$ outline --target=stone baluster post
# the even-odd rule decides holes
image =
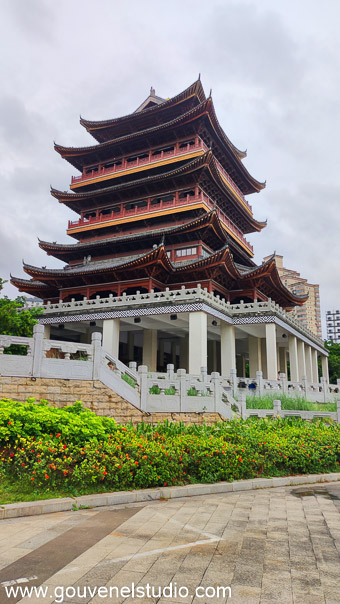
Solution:
[[[168,364],[167,367],[167,371],[169,381],[174,379],[174,364]]]
[[[285,373],[280,373],[280,382],[282,386],[282,391],[285,395],[288,391],[288,386],[287,382],[286,375]]]
[[[100,373],[101,362],[102,344],[102,337],[101,333],[97,332],[93,332],[91,338],[92,347],[93,351],[92,355],[93,357],[93,364],[92,379],[94,380],[99,379]]]
[[[236,369],[231,369],[230,372],[230,376],[232,387],[233,397],[237,396],[238,390],[237,376],[237,372]]]
[[[177,375],[179,382],[179,386],[180,408],[180,412],[184,411],[185,406],[185,402],[187,394],[186,374],[186,370],[184,369],[178,369],[177,371]]]
[[[256,374],[256,380],[258,389],[258,393],[261,397],[263,393],[263,375],[262,371],[257,371]]]
[[[273,413],[275,417],[280,416],[281,414],[281,401],[279,400],[274,400],[273,403],[273,409],[274,413]]]
[[[147,409],[148,387],[147,388],[148,384],[147,382],[148,378],[148,367],[144,365],[140,365],[138,369],[139,378],[140,384],[140,407],[142,411],[146,411]]]
[[[128,367],[129,365],[129,368],[135,372],[137,372],[137,363],[133,361],[130,361]]]
[[[221,400],[221,383],[220,376],[219,372],[212,372],[211,375],[211,382],[213,386],[214,398],[214,412],[218,412],[219,404]]]
[[[43,358],[43,350],[44,330],[44,326],[41,324],[36,324],[33,328],[33,365],[32,376],[37,377],[41,377],[41,366]]]
[[[207,381],[207,367],[202,367],[200,368],[201,374],[201,381],[204,383],[208,382]]]

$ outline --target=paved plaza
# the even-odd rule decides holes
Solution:
[[[218,602],[268,604],[273,602],[307,604],[340,603],[340,486],[336,482],[321,485],[285,487],[156,501],[117,507],[88,509],[0,521],[0,604],[15,602],[35,604],[63,602],[69,604],[115,602],[190,602],[200,603]],[[171,584],[174,597],[157,596],[149,598],[123,594],[116,598],[117,590],[151,586],[156,590]],[[6,588],[31,588],[35,586],[49,587],[44,596],[22,597],[21,592],[8,598]],[[92,590],[107,587],[101,598]],[[219,587],[231,587],[231,599],[227,590],[216,592]],[[114,587],[112,598],[104,596]],[[184,591],[176,595],[175,590],[184,587]],[[184,598],[186,589],[190,596]]]

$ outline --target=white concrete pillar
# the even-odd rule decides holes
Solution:
[[[278,377],[277,362],[276,333],[276,327],[275,323],[270,323],[265,325],[266,331],[266,344],[267,366],[267,379],[272,380],[277,380]]]
[[[312,370],[313,380],[312,378],[313,383],[317,384],[319,383],[319,379],[318,360],[318,353],[316,349],[312,349]]]
[[[322,375],[326,380],[327,383],[329,383],[329,378],[328,361],[328,357],[324,355],[321,356],[322,368]]]
[[[267,368],[267,357],[266,344],[266,340],[265,338],[261,338],[261,357],[262,369],[263,377],[264,379],[268,379]]]
[[[223,321],[221,321],[221,363],[221,375],[229,377],[231,369],[236,369],[236,351],[235,334],[235,330],[234,326],[227,323]]]
[[[201,367],[207,367],[207,314],[202,311],[189,313],[189,374],[201,374]]]
[[[253,336],[249,336],[248,339],[249,361],[249,376],[254,379],[256,378],[256,371],[262,371],[261,356],[261,339]]]
[[[290,380],[293,382],[298,382],[299,380],[298,356],[297,349],[297,339],[294,335],[289,335],[289,351],[290,373]]]
[[[186,369],[184,370],[188,371],[188,354],[189,338],[187,334],[182,338],[180,338],[180,362],[179,364],[181,369]]]
[[[143,338],[143,365],[148,367],[148,371],[157,371],[157,330],[153,329],[144,329]]]
[[[285,373],[287,379],[287,357],[286,348],[284,347],[279,347],[279,369],[280,373]]]
[[[119,353],[119,341],[120,319],[118,318],[114,319],[105,319],[103,322],[103,347],[105,351],[106,351],[118,359]]]
[[[301,340],[297,340],[297,348],[298,362],[299,380],[302,380],[306,375],[306,366],[305,353],[305,349],[304,342]]]
[[[306,373],[307,380],[309,383],[313,382],[313,377],[312,356],[312,350],[310,346],[309,345],[305,345],[305,353]]]

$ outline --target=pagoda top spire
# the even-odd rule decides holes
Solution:
[[[156,96],[155,89],[151,86],[149,95],[137,109],[136,109],[134,113],[137,113],[150,108],[156,105],[159,105],[165,102],[166,99],[161,98],[163,97]]]

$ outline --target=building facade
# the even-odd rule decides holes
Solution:
[[[268,379],[276,379],[278,371],[286,371],[289,357],[291,376],[301,380],[304,375],[317,380],[317,355],[324,357],[324,371],[326,375],[326,353],[320,340],[289,317],[289,311],[306,303],[306,296],[293,292],[282,282],[274,255],[258,266],[253,261],[254,252],[246,237],[247,233],[260,232],[267,224],[256,219],[246,196],[260,191],[265,185],[249,174],[242,161],[246,154],[233,145],[218,123],[211,96],[207,97],[199,80],[177,96],[166,100],[156,96],[154,89],[135,112],[124,117],[97,122],[81,119],[81,123],[96,140],[94,145],[78,148],[55,145],[56,151],[81,173],[71,179],[70,192],[51,189],[52,196],[77,214],[77,219],[69,222],[67,232],[77,243],[63,244],[39,241],[40,248],[65,263],[59,270],[23,264],[30,279],[12,278],[12,283],[22,291],[43,298],[46,312],[41,319],[47,334],[54,338],[88,342],[94,329],[102,331],[104,348],[125,362],[134,361],[148,366],[151,371],[162,371],[169,362],[196,375],[202,366],[225,375],[236,368],[241,376],[248,360],[251,374],[261,369]]]
[[[302,278],[300,274],[294,270],[285,268],[283,264],[283,256],[275,254],[275,260],[278,272],[283,283],[289,290],[298,295],[307,297],[306,301],[301,305],[292,310],[292,314],[305,328],[311,331],[320,338],[322,338],[321,318],[319,285],[308,283],[307,279]],[[269,256],[263,260],[268,260]]]
[[[331,310],[333,311],[328,310],[326,313],[326,320],[327,340],[331,341],[334,343],[340,344],[340,310]]]

